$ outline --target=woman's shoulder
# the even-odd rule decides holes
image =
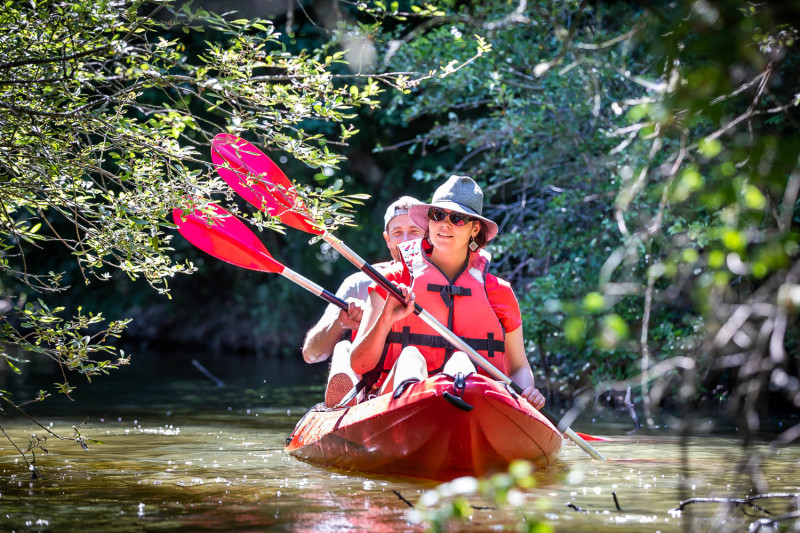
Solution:
[[[485,279],[485,283],[487,291],[495,290],[501,292],[511,292],[513,295],[513,290],[510,283],[504,279],[500,278],[493,274],[487,274]]]
[[[485,282],[486,291],[489,302],[493,310],[500,320],[506,332],[507,333],[516,330],[521,324],[521,315],[518,302],[510,284],[505,280],[492,274],[487,274]]]

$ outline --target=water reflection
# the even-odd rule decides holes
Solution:
[[[96,529],[121,532],[148,530],[197,531],[416,531],[424,528],[408,522],[405,499],[414,502],[435,483],[411,479],[361,475],[321,468],[295,460],[282,451],[283,443],[304,409],[321,399],[325,370],[278,359],[227,358],[200,362],[226,385],[219,387],[190,364],[193,354],[141,358],[128,369],[77,390],[74,403],[53,402],[32,408],[37,417],[61,434],[71,435],[70,426],[86,421],[85,435],[106,442],[85,453],[75,442],[47,440],[48,454],[35,457],[45,479],[32,481],[16,451],[4,440],[0,445],[0,529],[38,531],[86,529],[87,523]],[[537,475],[537,485],[520,511],[495,509],[493,503],[475,499],[469,531],[483,531],[510,528],[521,518],[547,521],[560,531],[652,531],[707,530],[720,504],[695,504],[681,513],[669,512],[683,499],[702,496],[744,496],[752,485],[739,467],[747,455],[735,439],[716,436],[696,437],[685,450],[676,436],[662,431],[649,436],[627,437],[624,419],[607,426],[583,425],[576,430],[623,436],[597,445],[610,460],[604,463],[592,461],[573,445],[565,445],[558,465]],[[764,484],[771,491],[800,492],[798,447],[787,447],[763,463]],[[15,442],[26,444],[29,433],[43,433],[25,420],[6,416],[1,424]],[[764,514],[736,508],[724,527],[739,531]],[[15,390],[37,390],[54,379],[40,374],[28,383],[17,382]],[[785,512],[788,502],[762,504],[775,513]],[[690,457],[690,469],[683,469],[683,453]]]

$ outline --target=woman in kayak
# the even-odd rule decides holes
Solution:
[[[431,203],[412,206],[408,213],[415,223],[426,230],[425,238],[404,243],[398,247],[403,259],[383,274],[399,286],[405,297],[405,305],[391,297],[380,287],[372,286],[351,354],[351,363],[355,373],[364,374],[373,370],[379,374],[375,386],[383,394],[400,388],[401,384],[423,379],[441,371],[453,376],[475,372],[475,367],[466,354],[454,348],[414,313],[415,302],[460,337],[493,365],[522,387],[524,397],[539,410],[545,403],[543,395],[535,388],[533,374],[524,349],[522,325],[518,303],[509,284],[487,272],[490,256],[482,247],[497,235],[498,228],[494,222],[482,216],[483,192],[472,179],[464,176],[451,176],[434,194]]]

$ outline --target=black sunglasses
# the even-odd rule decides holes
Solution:
[[[452,212],[448,213],[439,208],[433,207],[428,210],[428,218],[439,223],[449,218],[449,223],[459,227],[464,225],[473,219],[468,215],[456,212]]]

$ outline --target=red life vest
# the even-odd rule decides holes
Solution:
[[[411,275],[411,288],[418,304],[462,339],[502,372],[506,373],[505,346],[505,332],[489,301],[484,282],[491,257],[489,253],[481,249],[470,253],[465,267],[452,284],[422,249],[422,239],[402,243],[398,248]],[[388,336],[378,368],[381,372],[378,384],[383,382],[404,347],[411,345],[418,347],[426,360],[429,376],[439,372],[456,348],[418,317],[413,314],[396,322]]]

